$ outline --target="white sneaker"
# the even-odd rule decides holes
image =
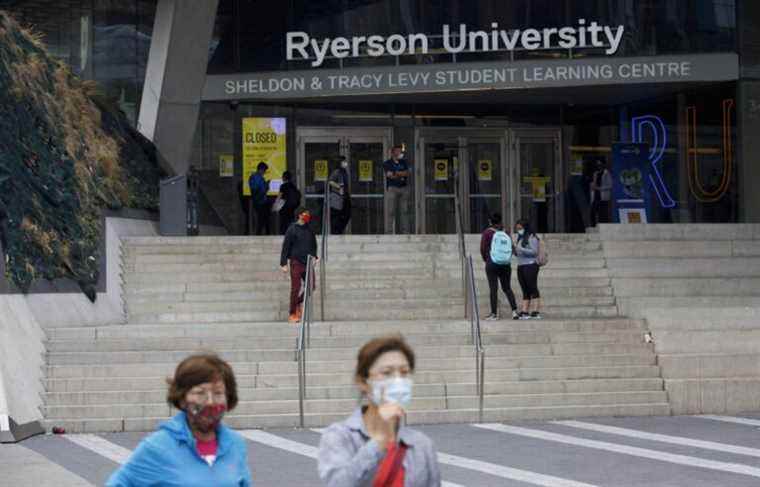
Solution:
[[[530,317],[530,319],[538,320],[542,320],[542,317],[540,313],[536,312],[535,314],[531,314]]]
[[[520,314],[518,311],[514,310],[513,312],[512,310],[512,319],[515,320],[519,320],[521,315]]]
[[[530,315],[526,313],[520,313],[519,318],[521,320],[528,320],[530,319]]]
[[[489,316],[485,318],[485,321],[496,321],[499,319],[497,315],[495,314],[490,314]]]

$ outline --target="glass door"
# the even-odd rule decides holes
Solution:
[[[459,175],[459,164],[461,152],[459,137],[421,140],[424,176],[423,174],[424,187],[423,202],[424,209],[423,220],[424,224],[423,233],[428,234],[451,234],[456,233],[456,224],[455,195],[459,187],[457,179]]]
[[[342,142],[339,137],[323,136],[310,136],[302,138],[301,145],[302,158],[304,165],[303,170],[298,172],[303,174],[305,180],[302,184],[304,197],[304,203],[310,210],[312,214],[318,217],[319,224],[312,227],[317,231],[321,232],[323,215],[323,205],[325,186],[330,174],[339,166],[342,156]]]
[[[503,211],[504,204],[503,193],[504,182],[503,175],[503,154],[505,146],[504,138],[467,138],[467,173],[468,183],[466,216],[468,216],[465,231],[472,233],[481,233],[488,225],[489,216],[495,212],[501,213],[506,222],[507,215]]]
[[[384,128],[304,127],[298,129],[298,175],[300,187],[304,188],[305,203],[314,215],[318,215],[321,223],[325,186],[332,172],[339,167],[343,159],[348,160],[349,190],[351,197],[351,216],[345,233],[362,234],[384,234],[384,178],[382,164],[390,145],[390,129]]]
[[[348,230],[353,234],[371,234],[378,235],[384,233],[384,177],[383,166],[384,156],[387,152],[384,141],[365,137],[352,137],[347,140],[346,145],[348,150],[347,157],[349,164],[351,202],[351,217]]]
[[[559,196],[561,192],[560,136],[558,130],[540,130],[522,129],[513,131],[513,158],[516,175],[514,187],[519,195],[517,211],[517,217],[528,219],[535,230],[540,233],[552,233],[562,231]]]

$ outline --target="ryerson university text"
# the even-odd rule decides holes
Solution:
[[[468,31],[467,25],[461,24],[455,32],[449,25],[443,25],[441,38],[444,51],[454,54],[464,52],[476,52],[549,49],[556,48],[568,49],[581,48],[604,48],[607,55],[614,54],[617,50],[624,35],[624,26],[603,26],[594,21],[587,24],[586,19],[579,19],[577,26],[555,28],[512,30],[499,29],[499,25],[494,22],[490,31]],[[386,36],[378,35],[328,38],[320,40],[311,38],[307,32],[288,32],[286,36],[287,48],[287,60],[312,60],[311,65],[315,67],[321,66],[328,57],[337,59],[362,56],[377,57],[387,55],[396,56],[430,53],[430,40],[428,35],[419,33],[406,35],[397,34]]]

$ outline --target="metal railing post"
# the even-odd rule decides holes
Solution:
[[[470,254],[467,258],[467,290],[468,300],[470,304],[469,310],[469,317],[471,329],[471,336],[474,348],[476,384],[476,392],[478,396],[479,416],[479,421],[483,422],[484,396],[485,350],[482,343],[482,336],[480,326],[480,320],[477,297],[477,289],[475,284],[473,260]]]
[[[306,350],[310,343],[310,327],[312,315],[312,290],[314,282],[314,259],[311,255],[307,257],[306,270],[306,277],[304,283],[305,288],[304,290],[303,309],[301,321],[297,338],[296,349],[296,355],[298,374],[299,416],[299,423],[302,428],[305,426],[304,413],[304,405],[306,398]]]

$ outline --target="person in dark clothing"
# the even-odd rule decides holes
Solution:
[[[609,223],[610,219],[610,207],[611,195],[613,184],[612,176],[606,166],[606,160],[599,161],[591,183],[591,225],[595,227],[597,223]]]
[[[257,167],[257,171],[250,176],[248,181],[253,209],[256,216],[255,231],[255,235],[269,235],[270,217],[270,208],[268,195],[269,187],[269,182],[263,177],[268,170],[268,166],[265,162],[260,162]]]
[[[297,221],[288,228],[282,246],[280,265],[283,273],[290,273],[291,285],[289,315],[288,322],[295,323],[301,320],[302,312],[302,304],[305,291],[302,287],[306,277],[306,267],[309,254],[317,259],[317,245],[316,236],[309,227],[311,216],[309,210],[301,206],[296,212]]]
[[[540,312],[541,298],[538,286],[538,278],[540,267],[538,263],[541,243],[538,237],[532,229],[529,221],[524,219],[517,222],[515,226],[516,239],[514,249],[518,265],[517,269],[518,279],[523,294],[522,309],[519,319],[542,319]]]
[[[280,234],[285,235],[289,227],[295,220],[295,211],[300,206],[302,195],[295,185],[292,181],[292,175],[290,171],[285,171],[282,176],[283,183],[280,188],[280,193],[279,197],[285,202],[279,212],[280,230]]]
[[[482,258],[485,263],[486,276],[489,284],[491,314],[485,319],[491,321],[498,319],[498,289],[499,283],[509,302],[512,310],[512,318],[516,320],[520,318],[517,308],[515,296],[511,288],[511,263],[512,243],[511,238],[502,225],[501,213],[493,213],[489,218],[489,226],[482,234],[480,248]],[[504,247],[491,249],[495,235],[498,235],[497,244]],[[495,263],[494,259],[500,261]]]
[[[344,159],[341,163],[340,167],[334,170],[331,175],[328,182],[330,186],[329,196],[330,220],[331,233],[337,235],[343,234],[348,224],[351,217],[351,209],[349,177],[348,172],[348,161]]]

